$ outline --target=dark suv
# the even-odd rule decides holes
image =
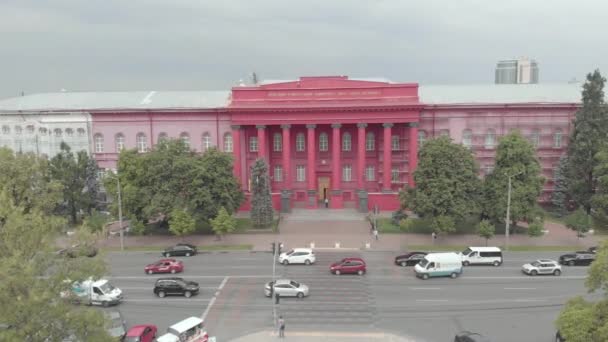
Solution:
[[[155,286],[153,291],[157,296],[162,298],[168,295],[182,295],[189,298],[193,295],[198,294],[199,290],[199,283],[191,281],[187,281],[182,278],[176,277],[172,277],[170,278],[160,278],[156,281]]]
[[[190,244],[182,243],[178,243],[177,245],[170,247],[166,248],[163,252],[162,254],[166,257],[179,256],[186,256],[188,257],[197,254],[197,250],[196,246]]]
[[[559,258],[559,263],[563,265],[574,266],[587,266],[591,264],[595,259],[596,255],[593,253],[586,251],[578,251],[578,252],[561,255]]]

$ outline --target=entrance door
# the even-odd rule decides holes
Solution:
[[[318,177],[318,200],[323,201],[327,198],[329,198],[330,181],[330,177]]]

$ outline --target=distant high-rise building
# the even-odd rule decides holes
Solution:
[[[498,61],[495,72],[495,84],[523,84],[538,83],[539,75],[539,71],[538,64],[535,60],[526,58],[520,58],[518,59]]]

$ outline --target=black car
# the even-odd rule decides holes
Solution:
[[[589,247],[587,251],[591,253],[594,253],[594,255],[597,251],[598,247],[596,246],[591,246],[593,247]]]
[[[59,250],[57,254],[64,257],[74,258],[82,256],[93,257],[97,255],[98,251],[97,247],[89,245],[85,245],[75,244],[73,246]]]
[[[176,277],[171,277],[169,278],[159,278],[156,282],[154,288],[154,292],[157,296],[162,298],[168,295],[182,295],[189,298],[193,295],[198,294],[199,290],[199,283],[191,281],[187,281],[182,278]]]
[[[184,243],[180,243],[176,245],[165,249],[162,254],[166,257],[179,256],[190,256],[195,255],[197,254],[197,250],[196,246],[189,244]]]
[[[591,264],[595,259],[596,254],[586,251],[576,251],[578,252],[561,255],[559,258],[559,263],[563,265],[574,266],[587,266]]]
[[[398,265],[405,267],[406,266],[413,266],[415,265],[424,258],[427,254],[426,252],[410,252],[396,257],[395,258],[395,264]]]
[[[454,342],[489,342],[489,339],[480,334],[467,331],[462,331],[455,335]]]

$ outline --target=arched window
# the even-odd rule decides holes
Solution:
[[[352,165],[348,164],[344,165],[343,164],[343,168],[342,181],[346,182],[348,181],[352,181]]]
[[[168,137],[167,133],[161,132],[158,137],[157,143],[167,142],[168,141]]]
[[[422,130],[419,130],[418,133],[418,148],[421,148],[423,145],[426,139],[426,132]]]
[[[103,153],[104,151],[104,142],[103,135],[98,133],[94,135],[94,142],[95,152],[98,153]]]
[[[2,133],[5,134],[10,134],[10,127],[8,125],[4,125],[3,127],[2,125]]]
[[[374,181],[375,179],[375,167],[372,165],[368,165],[365,170],[366,178],[367,181]]]
[[[392,151],[398,151],[400,148],[400,137],[397,135],[395,135],[391,137],[391,147]]]
[[[562,146],[562,140],[563,134],[560,128],[559,130],[555,131],[553,138],[553,147],[556,148],[561,148]]]
[[[493,129],[488,129],[486,133],[485,140],[485,144],[484,144],[486,149],[490,149],[494,148],[496,139],[495,132]]]
[[[66,135],[69,137],[73,137],[74,133],[74,130],[70,128],[69,128],[65,130]],[[32,128],[33,130],[33,126],[31,126]],[[28,128],[30,127],[29,125]]]
[[[322,132],[319,136],[319,151],[324,152],[328,151],[328,134],[324,132]]]
[[[55,137],[61,137],[62,135],[62,130],[58,128],[56,128],[55,130],[54,128],[54,133]]]
[[[368,132],[366,135],[366,143],[365,141],[366,147],[366,151],[374,151],[375,149],[375,134],[372,132]]]
[[[536,148],[539,146],[540,142],[540,132],[538,129],[534,129],[531,134],[530,139],[530,141],[535,148]]]
[[[26,128],[27,133],[29,134],[33,134],[35,132],[35,128],[34,125],[28,125]]]
[[[275,133],[273,136],[273,150],[274,152],[278,152],[282,151],[282,137],[281,133]]]
[[[39,130],[40,135],[45,136],[46,136],[48,131],[47,128],[43,127],[40,127]]]
[[[180,139],[187,149],[190,149],[190,138],[188,133],[184,132],[180,134]]]
[[[85,135],[85,130],[82,128],[78,128],[77,131],[78,136],[82,137],[83,136]]]
[[[22,127],[20,126],[15,126],[15,134],[17,135],[21,135],[22,133]]]
[[[296,136],[296,150],[297,152],[301,152],[305,151],[305,137],[303,133],[298,133]]]
[[[125,138],[123,134],[122,133],[118,133],[115,137],[115,146],[116,152],[118,152],[122,151],[125,147]]]
[[[249,151],[252,152],[258,152],[258,140],[257,136],[251,136],[249,140]]]
[[[351,151],[352,145],[352,138],[350,133],[346,132],[342,135],[342,151]]]
[[[224,152],[233,152],[233,143],[232,134],[230,133],[226,133],[224,136]]]
[[[136,137],[136,141],[137,149],[139,153],[143,153],[147,152],[147,139],[145,134],[143,133],[138,133]]]
[[[211,141],[211,137],[209,133],[207,132],[205,132],[202,136],[202,151],[204,152],[208,150],[212,146]]]
[[[471,148],[472,146],[472,132],[470,129],[466,129],[463,131],[462,138],[462,143],[464,147]]]

